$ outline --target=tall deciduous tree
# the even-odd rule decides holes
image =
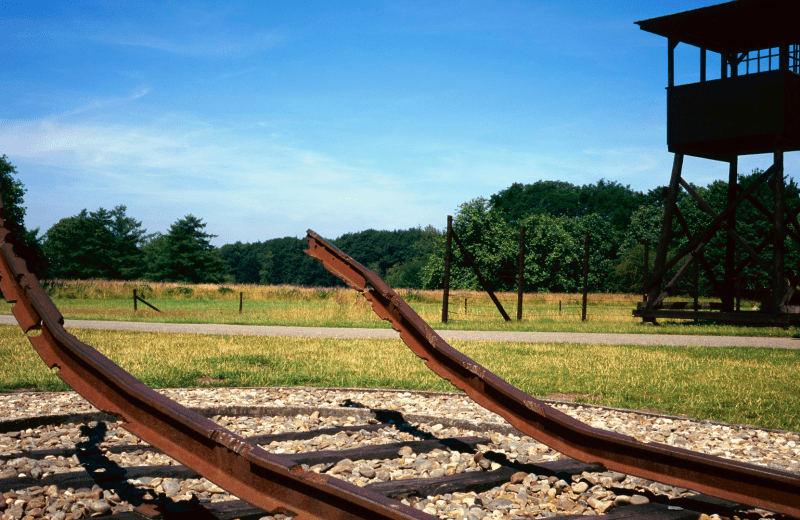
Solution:
[[[546,214],[555,216],[576,217],[580,212],[580,187],[561,181],[543,181],[530,184],[515,183],[508,188],[490,197],[489,203],[493,211],[499,213],[505,221],[518,223],[529,215]]]
[[[504,220],[499,213],[490,211],[490,204],[487,199],[480,197],[461,205],[453,220],[453,229],[473,259],[484,277],[495,290],[505,290],[514,283],[518,250],[515,238],[518,228]],[[480,287],[476,276],[454,241],[450,280],[451,287],[475,289]],[[441,288],[444,271],[444,234],[437,241],[436,248],[422,271],[422,281],[425,288]]]
[[[597,183],[580,186],[561,181],[538,181],[532,184],[515,183],[510,187],[491,196],[489,200],[492,211],[498,213],[508,222],[520,223],[527,215],[548,214],[552,216],[574,218],[595,214],[621,231],[627,228],[632,213],[646,201],[646,196],[614,181],[600,179]]]
[[[18,173],[15,166],[11,164],[6,155],[1,155],[0,160],[0,189],[2,193],[2,200],[5,211],[5,227],[11,232],[7,240],[14,244],[16,253],[26,261],[29,270],[41,277],[46,274],[47,264],[41,245],[41,239],[38,228],[27,230],[24,221],[26,211],[24,205],[24,195],[27,191],[21,181],[13,176]]]
[[[194,283],[216,283],[222,281],[225,268],[210,240],[216,236],[205,232],[206,223],[190,214],[172,224],[167,235],[159,234],[144,247],[147,264],[146,278],[155,281],[172,281]]]
[[[495,290],[511,291],[517,288],[519,233],[520,226],[526,227],[526,243],[523,279],[523,290],[527,292],[574,292],[582,287],[582,261],[584,257],[584,235],[587,230],[591,235],[589,285],[591,291],[606,291],[612,282],[613,270],[620,239],[619,234],[610,220],[597,213],[590,213],[581,217],[558,216],[547,212],[530,214],[512,223],[507,223],[486,199],[479,198],[462,205],[454,219],[453,228],[475,261],[484,277]],[[450,283],[452,288],[479,289],[477,281],[470,267],[466,265],[459,249],[453,246]],[[441,288],[444,268],[444,236],[437,241],[436,249],[423,269],[423,285],[427,288]]]

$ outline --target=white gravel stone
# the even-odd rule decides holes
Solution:
[[[431,432],[437,437],[483,435],[491,438],[491,444],[478,446],[481,452],[491,450],[519,463],[563,459],[563,455],[509,428],[501,419],[458,393],[421,393],[385,390],[286,388],[201,388],[159,390],[185,406],[200,408],[237,406],[266,407],[284,406],[309,411],[285,416],[244,417],[216,416],[214,421],[240,435],[272,434],[368,423],[363,408],[398,411],[408,418],[416,415],[427,419],[413,425],[416,430],[388,426],[378,431],[348,431],[304,441],[276,442],[262,447],[274,453],[295,453],[320,450],[338,450],[370,445],[419,440],[419,432]],[[615,472],[575,475],[572,482],[522,472],[510,482],[483,493],[455,493],[421,500],[411,497],[406,502],[441,518],[484,519],[542,518],[554,514],[596,514],[610,511],[619,506],[648,500],[644,494],[677,496],[688,492]],[[556,408],[590,425],[632,436],[640,441],[665,443],[704,453],[800,473],[800,435],[792,432],[779,432],[580,405],[556,404]],[[426,477],[436,478],[460,472],[496,469],[501,465],[471,455],[440,450],[421,455],[403,447],[393,459],[370,461],[346,461],[309,468],[362,486],[379,481]],[[77,424],[59,424],[0,434],[0,455],[11,457],[0,465],[0,478],[11,478],[27,474],[41,479],[55,473],[84,470],[77,456],[54,456],[44,460],[26,459],[25,451],[58,448],[72,448],[85,441]],[[130,511],[132,506],[121,494],[101,489],[68,491],[48,486],[17,491],[13,497],[8,495],[0,519],[37,515],[31,518],[61,518],[82,510],[86,515]],[[1,421],[40,416],[97,412],[74,392],[7,394],[0,395]],[[154,496],[166,496],[174,500],[221,501],[237,498],[204,479],[179,480],[143,477],[129,484]],[[126,453],[104,454],[108,460],[122,466],[178,464],[171,457],[146,450],[147,445],[113,423],[99,446],[137,445]],[[344,406],[363,406],[341,414]],[[265,520],[286,519],[284,515],[267,516]]]

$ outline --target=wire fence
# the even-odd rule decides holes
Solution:
[[[522,311],[522,320],[544,319],[581,321],[583,308],[583,295],[566,293],[536,293],[523,295]],[[604,294],[591,294],[587,295],[586,319],[625,322],[640,321],[641,318],[632,317],[632,312],[643,300],[643,296],[634,294]],[[502,318],[498,310],[487,294],[474,291],[453,291],[449,294],[448,319],[456,321],[495,320]],[[518,303],[517,294],[500,293],[495,294],[508,315],[513,317],[517,316]],[[664,300],[665,304],[684,303],[688,309],[694,308],[694,298],[690,296],[676,296]],[[701,298],[698,302],[701,306],[713,299]],[[758,303],[742,301],[742,305],[753,305]]]

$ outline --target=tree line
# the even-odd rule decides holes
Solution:
[[[660,237],[667,189],[662,186],[643,193],[612,181],[601,180],[597,183],[579,186],[557,181],[541,181],[531,184],[516,184],[488,198],[478,198],[462,204],[454,216],[453,228],[493,288],[508,291],[517,290],[519,229],[524,226],[526,239],[523,285],[524,292],[576,292],[581,290],[585,232],[590,236],[588,289],[592,292],[638,293],[642,291],[645,268],[645,248],[650,247],[648,272],[652,273],[656,248]],[[739,267],[738,286],[745,292],[759,292],[768,288],[772,281],[763,265],[772,265],[772,215],[774,196],[768,184],[764,183],[737,210],[736,232],[765,262],[752,261],[740,248],[736,262]],[[715,295],[715,288],[725,279],[724,264],[727,234],[721,231],[711,239],[702,252],[703,258],[696,276],[683,276],[675,291],[684,294]],[[686,190],[682,190],[677,199],[678,215],[672,222],[669,258],[712,221],[714,217],[702,209]],[[442,235],[422,271],[422,288],[442,287],[445,241]],[[458,249],[454,245],[450,287],[479,289],[478,280]],[[690,185],[708,204],[717,215],[727,207],[728,182],[715,181],[704,187]],[[785,262],[790,274],[800,262],[800,246],[788,233],[784,244]],[[800,213],[800,191],[793,179],[785,185],[785,198],[789,213]],[[737,183],[744,190],[764,171],[757,169],[751,173],[739,175]],[[666,276],[670,277],[678,270],[677,266]]]
[[[111,209],[83,210],[76,215],[61,219],[43,234],[37,229],[29,230],[25,227],[24,186],[16,177],[17,171],[4,154],[0,159],[0,183],[8,222],[12,227],[12,241],[18,254],[26,260],[30,269],[42,279],[97,279],[171,281],[189,283],[224,283],[287,284],[309,286],[334,286],[343,284],[304,252],[306,242],[293,236],[252,243],[237,242],[216,248],[209,242],[216,236],[205,232],[206,222],[191,214],[174,222],[166,233],[148,233],[140,221],[127,214],[127,207],[122,204]],[[438,231],[430,227],[391,231],[368,230],[344,235],[331,241],[396,286],[421,287],[420,271],[428,258]]]
[[[227,276],[229,280],[238,283],[285,284],[308,286],[333,286],[343,284],[325,269],[320,263],[303,252],[306,247],[306,241],[292,237],[287,237],[260,242],[227,244],[219,248],[219,255],[228,267]],[[371,229],[355,233],[348,233],[330,241],[335,245],[386,280],[392,286],[399,287],[418,288],[422,286],[421,272],[434,248],[439,232],[430,226],[426,228],[411,228],[406,230],[380,231]]]
[[[167,233],[147,233],[141,222],[128,215],[123,204],[108,210],[102,207],[94,211],[83,210],[76,215],[61,219],[42,235],[39,228],[28,230],[25,225],[24,196],[27,190],[16,176],[17,169],[4,154],[0,159],[0,178],[5,224],[10,233],[6,240],[13,244],[18,255],[25,259],[30,270],[42,279],[88,279],[93,278],[127,280],[174,281],[192,283],[222,281],[227,268],[210,242],[214,236],[205,232],[206,223],[191,214],[173,223]]]
[[[516,290],[520,227],[525,227],[526,244],[523,283],[525,292],[573,292],[581,290],[585,232],[590,234],[589,290],[593,292],[639,292],[642,288],[645,243],[649,240],[651,270],[664,212],[665,188],[661,186],[644,193],[613,181],[602,180],[581,186],[561,181],[540,181],[530,184],[515,183],[488,198],[480,197],[461,204],[454,215],[453,228],[495,290]],[[40,278],[137,280],[220,283],[285,284],[308,286],[334,286],[342,283],[304,252],[306,241],[291,236],[252,243],[237,242],[216,248],[209,242],[215,237],[205,231],[206,223],[191,214],[174,222],[166,233],[148,233],[123,205],[91,211],[84,209],[76,215],[62,219],[41,235],[39,229],[27,230],[24,224],[24,185],[14,177],[16,170],[3,155],[0,164],[3,199],[15,246]],[[369,230],[342,235],[331,242],[380,276],[395,288],[441,289],[444,271],[445,232],[432,227],[390,231]],[[763,184],[737,212],[737,233],[750,243],[760,245],[770,235],[772,195],[768,186]],[[712,220],[684,190],[678,198],[679,217],[673,222],[671,250],[676,250]],[[714,284],[723,279],[725,236],[718,233],[703,251],[710,272],[697,275],[701,294],[712,294]],[[478,289],[478,279],[454,246],[450,285],[454,288]],[[727,182],[716,181],[705,187],[693,186],[715,211],[721,212],[727,203]],[[756,291],[770,282],[762,266],[753,261],[741,270],[740,279],[743,288]],[[795,211],[800,205],[798,186],[791,180],[785,188],[789,209]],[[798,265],[800,251],[796,242],[787,237],[787,266]],[[762,171],[739,176],[739,185],[747,187]],[[679,291],[694,291],[693,277],[686,277]],[[771,263],[771,249],[762,246],[758,252]]]
[[[158,233],[150,234],[142,227],[142,223],[127,215],[125,206],[120,205],[110,210],[103,208],[90,212],[84,209],[77,215],[62,219],[50,228],[43,236],[42,246],[43,253],[48,263],[49,278],[76,279],[96,278],[126,280],[144,279],[154,281],[171,281],[191,283],[217,283],[222,281],[225,266],[209,240],[215,237],[205,232],[206,223],[190,214],[172,224],[166,234]]]

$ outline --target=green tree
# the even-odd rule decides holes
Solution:
[[[514,286],[518,252],[518,228],[505,221],[499,213],[490,211],[490,201],[481,197],[462,204],[453,219],[453,229],[475,262],[484,277],[495,290],[506,290]],[[445,234],[438,236],[428,261],[421,271],[422,284],[426,288],[441,288],[443,283],[444,265]],[[452,288],[475,289],[481,288],[476,276],[454,241],[452,247],[453,255],[451,265],[450,284]]]
[[[426,259],[431,245],[431,236],[437,232],[434,228],[430,227],[424,230],[420,228],[411,228],[406,230],[380,231],[370,229],[355,233],[347,233],[334,240],[334,244],[363,265],[374,271],[380,276],[387,279],[391,278],[390,285],[398,287],[419,287],[419,270]]]
[[[31,230],[26,229],[24,219],[26,211],[24,205],[24,196],[27,191],[21,181],[13,176],[18,173],[15,166],[11,164],[6,155],[1,155],[0,160],[0,188],[4,210],[4,225],[10,233],[5,239],[14,245],[16,254],[25,260],[29,270],[40,277],[47,275],[47,262],[43,253],[39,228]]]
[[[655,203],[640,206],[631,217],[630,224],[622,239],[618,262],[614,267],[614,279],[613,290],[628,293],[639,293],[643,292],[644,275],[645,241],[649,241],[649,258],[648,273],[652,273],[657,245],[663,220],[664,204]]]
[[[51,227],[45,235],[43,247],[50,264],[50,272],[52,277],[70,279],[108,278],[112,260],[108,245],[110,237],[100,222],[90,217],[88,212],[85,208],[78,215],[62,219]]]
[[[435,248],[438,239],[442,236],[440,232],[430,225],[423,229],[412,229],[408,232],[416,232],[415,241],[406,248],[406,257],[387,269],[385,275],[385,280],[392,288],[423,288],[422,270]]]
[[[518,222],[530,215],[545,214],[556,216],[574,217],[580,213],[580,188],[567,182],[559,181],[538,181],[533,184],[514,183],[508,188],[490,197],[489,202],[493,211],[499,213],[503,219],[509,222]]]
[[[773,225],[774,197],[769,182],[765,182],[754,191],[753,196],[754,202],[748,199],[738,207],[736,213],[736,233],[755,250],[759,256],[771,267],[773,260]],[[737,245],[737,265],[745,265],[739,276],[741,287],[745,292],[763,293],[765,296],[772,283],[769,271],[757,262],[751,260],[741,247]],[[722,230],[714,236],[704,250],[704,254],[712,268],[713,275],[720,283],[724,278],[724,263],[727,234]],[[784,245],[785,256],[786,276],[791,279],[797,272],[797,266],[800,261],[799,245],[792,237],[793,232],[797,237],[797,231],[787,218],[787,233]],[[717,213],[721,213],[727,205],[727,196],[728,186],[726,182],[716,181],[705,188],[697,190]],[[784,189],[784,199],[789,211],[795,211],[800,206],[799,187],[793,179],[787,179]],[[743,189],[749,187],[764,170],[756,169],[749,174],[739,176],[738,183]],[[693,221],[690,226],[695,233],[711,222],[712,218],[705,213],[696,225]],[[701,271],[701,291],[705,294],[711,294],[713,290],[709,279]]]
[[[527,292],[574,292],[580,287],[581,279],[583,251],[583,242],[580,230],[569,230],[570,218],[542,214],[529,217],[521,222],[526,228],[526,245],[523,290]],[[575,238],[577,234],[581,235],[580,239]]]
[[[482,274],[496,290],[512,291],[517,289],[519,242],[519,230],[522,225],[526,228],[526,242],[523,275],[523,290],[527,292],[573,292],[582,288],[582,270],[584,254],[584,235],[587,230],[591,234],[589,288],[593,291],[607,290],[612,278],[621,236],[610,221],[595,212],[581,217],[558,216],[546,212],[531,214],[512,223],[507,223],[486,199],[479,198],[461,205],[453,221],[453,229],[477,263]],[[422,271],[422,285],[427,288],[440,288],[443,280],[445,237],[442,233],[435,238],[433,250]],[[479,289],[473,270],[466,265],[459,249],[454,245],[451,266],[451,288]]]
[[[171,281],[193,283],[217,283],[222,281],[226,267],[209,241],[217,235],[207,234],[204,230],[207,224],[190,214],[172,224],[168,233],[155,236],[143,249],[147,266],[146,278],[155,281]]]
[[[498,213],[508,222],[520,223],[524,218],[531,215],[548,214],[552,216],[574,218],[595,214],[612,225],[619,231],[626,229],[632,213],[646,201],[646,196],[614,181],[600,179],[597,183],[578,186],[562,181],[538,181],[532,184],[513,183],[510,187],[491,196],[489,200],[492,211]]]
[[[228,279],[240,283],[290,284],[309,286],[337,286],[343,283],[325,270],[320,263],[303,253],[307,243],[292,236],[249,244],[238,243],[221,246],[219,253],[226,265]],[[407,230],[379,231],[372,229],[354,233],[347,233],[331,241],[335,245],[364,265],[375,271],[393,287],[421,288],[420,272],[432,250],[436,238],[440,233],[431,226],[424,228],[411,228]]]
[[[23,205],[24,201],[24,196],[27,191],[21,181],[13,176],[18,174],[16,167],[10,163],[6,154],[0,157],[0,189],[2,189],[2,200],[5,211],[5,219],[17,226],[24,227],[24,219],[26,211]]]
[[[293,237],[285,237],[264,242],[267,247],[261,253],[269,255],[266,273],[261,276],[261,282],[273,285],[288,284],[304,286],[342,286],[342,282],[327,271],[319,262],[303,252],[307,247],[307,241]]]
[[[601,178],[597,183],[584,185],[580,188],[578,200],[579,210],[577,216],[598,215],[603,221],[607,222],[618,231],[624,231],[628,226],[632,215],[640,205],[644,203],[646,199],[644,194],[631,190],[629,186],[624,186],[614,181],[607,181]]]
[[[50,228],[44,237],[43,249],[50,263],[50,276],[57,278],[79,279],[96,278],[130,280],[140,277],[144,267],[141,247],[147,239],[146,230],[141,227],[142,223],[127,215],[125,206],[119,205],[110,211],[103,208],[91,213],[84,209],[77,215],[63,219]]]
[[[126,280],[138,279],[144,273],[144,259],[141,248],[149,238],[141,222],[134,219],[126,214],[127,208],[123,205],[119,205],[110,211],[100,208],[95,212],[91,214],[92,218],[100,223],[110,239],[109,246],[112,252],[112,261],[110,273],[111,278]]]
[[[576,282],[576,290],[582,290],[582,282],[583,260],[585,256],[585,233],[589,232],[589,253],[588,288],[589,292],[603,292],[616,290],[616,277],[615,268],[619,260],[619,253],[623,235],[616,227],[611,219],[605,219],[598,213],[591,213],[580,218],[568,219],[562,224],[570,235],[576,249],[572,254],[578,258],[578,265],[571,267],[575,270],[567,274],[567,278]]]
[[[226,280],[231,283],[238,283],[255,284],[260,282],[260,272],[262,268],[258,259],[259,250],[262,246],[261,242],[253,244],[245,244],[238,241],[233,244],[227,244],[221,247],[218,252],[218,256],[225,264],[227,268]]]

